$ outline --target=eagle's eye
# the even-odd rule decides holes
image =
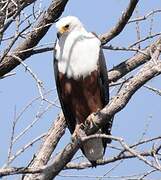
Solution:
[[[69,24],[68,24],[64,26],[66,30],[67,29],[69,28]]]

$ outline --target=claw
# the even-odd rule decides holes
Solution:
[[[74,136],[78,138],[81,138],[86,136],[85,132],[84,131],[85,125],[81,123],[82,124],[77,124],[74,132],[73,135]]]

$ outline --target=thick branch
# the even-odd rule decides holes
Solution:
[[[73,139],[73,141],[66,146],[63,150],[63,151],[58,154],[54,159],[52,164],[47,167],[43,172],[42,175],[38,177],[38,179],[43,180],[51,180],[57,176],[59,172],[63,169],[68,162],[70,162],[74,155],[77,151],[79,147],[79,140],[77,139]]]
[[[45,12],[35,28],[33,30],[26,38],[25,41],[20,44],[14,51],[16,52],[23,51],[26,49],[32,48],[32,47],[36,46],[39,42],[44,36],[45,35],[52,24],[53,23],[58,19],[64,10],[65,7],[68,1],[69,0],[56,0],[52,2],[47,11]],[[20,62],[15,59],[16,58],[6,56],[2,62],[0,64],[0,76],[2,76],[10,71],[20,64]],[[24,60],[31,56],[32,54],[32,50],[30,51],[20,53],[16,53],[16,57],[17,55],[20,59]]]
[[[22,10],[26,7],[30,5],[36,1],[37,0],[15,0],[17,1],[14,0],[14,3],[11,1],[8,6],[7,9],[8,11],[7,18],[9,18],[15,14],[18,9],[21,9]],[[16,3],[17,5],[18,6],[15,5]]]
[[[123,30],[135,9],[136,6],[139,1],[140,0],[130,0],[129,6],[127,8],[123,13],[117,24],[108,32],[100,36],[100,37],[102,44],[105,44],[118,35]]]
[[[66,123],[62,113],[61,113],[58,118],[54,123],[53,125],[46,136],[44,140],[44,142],[41,147],[39,151],[32,161],[32,163],[28,166],[34,169],[37,168],[41,167],[45,165],[46,165],[50,158],[52,153],[56,147],[59,141],[63,135],[65,131]],[[38,175],[31,174],[33,175],[26,175],[23,179],[27,180],[32,179],[36,179],[36,178]]]
[[[108,73],[109,82],[114,82],[116,81],[128,73],[135,69],[141,65],[145,63],[149,60],[150,60],[151,56],[150,51],[154,52],[157,46],[161,44],[161,36],[158,40],[151,45],[146,48],[141,52],[143,53],[138,53],[131,58],[123,62],[116,66],[111,70]]]
[[[20,2],[18,0],[15,2],[14,0],[14,4],[12,0],[4,10],[5,12],[4,18],[6,16],[7,19],[2,28],[0,28],[0,34],[3,34],[8,28],[11,24],[22,11],[24,8],[30,5],[36,1],[37,0],[24,0],[26,1],[20,0]],[[7,14],[6,12],[7,10]],[[11,19],[8,19],[9,18]]]

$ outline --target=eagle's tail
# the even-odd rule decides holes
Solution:
[[[89,139],[82,144],[83,146],[83,151],[88,160],[92,163],[93,166],[96,166],[96,161],[102,159],[103,159],[104,152],[104,148],[103,143],[101,138],[96,138],[92,139]]]

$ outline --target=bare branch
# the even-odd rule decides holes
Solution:
[[[161,90],[154,88],[148,85],[144,85],[144,87],[154,92],[160,96],[161,96]]]
[[[14,3],[13,2],[15,1],[12,1],[8,4],[7,9],[6,19],[11,18],[6,22],[5,23],[1,29],[0,27],[0,34],[3,34],[8,28],[11,24],[21,12],[24,8],[30,5],[37,0],[24,0],[26,1],[20,0],[20,2],[18,1]]]
[[[39,136],[34,139],[27,144],[19,150],[13,155],[11,156],[10,154],[7,164],[4,166],[7,166],[13,162],[14,160],[15,159],[19,156],[26,150],[30,147],[32,146],[38,141],[45,137],[46,134],[43,134]]]
[[[32,120],[32,124],[31,122],[24,130],[21,130],[23,131],[19,133],[21,134],[19,134],[13,139],[13,143],[14,143],[26,133],[27,133],[29,129],[33,127],[36,122],[39,122],[37,121],[41,119],[40,118],[44,115],[45,112],[49,110],[52,106],[51,104],[49,105],[41,112],[38,111],[33,121]],[[40,106],[41,107],[43,103],[43,102],[42,100]]]
[[[11,1],[8,6],[8,13],[7,18],[9,18],[15,14],[15,12],[16,14],[18,10],[21,9],[21,11],[28,6],[35,2],[37,0],[18,0],[20,1],[16,0],[15,1],[15,3],[14,3]],[[18,5],[17,4],[19,4],[19,8]]]
[[[31,48],[37,45],[39,42],[44,36],[53,23],[57,20],[64,10],[65,7],[68,1],[69,0],[56,0],[54,1],[53,1],[46,12],[45,12],[35,28],[33,30],[26,38],[25,41],[20,44],[14,51],[16,52]],[[0,64],[0,76],[2,76],[10,71],[20,64],[21,63],[14,58],[12,57],[6,57]],[[32,55],[32,50],[30,51],[18,54],[14,54],[17,56],[23,61]]]
[[[118,51],[130,51],[142,53],[144,54],[144,52],[141,50],[137,48],[121,47],[110,45],[105,45],[107,46],[102,46],[103,49],[111,50]],[[147,54],[145,54],[145,55],[146,55]]]
[[[1,57],[0,56],[0,61],[1,63],[6,56],[15,43],[16,41],[23,32],[30,27],[30,25],[26,27],[22,30],[22,31],[15,34],[15,36],[11,41],[8,46],[4,51]]]
[[[36,84],[38,88],[38,90],[42,100],[46,99],[43,97],[42,87],[43,89],[43,82],[40,80],[38,78],[36,74],[21,60],[23,59],[21,59],[17,56],[13,54],[14,55],[9,55],[14,58],[18,61],[20,62],[18,63],[21,63],[24,67],[26,71],[28,71],[36,82]]]
[[[111,136],[102,134],[94,134],[96,135],[91,135],[82,139],[82,141],[85,141],[92,138],[105,138],[109,139],[110,138],[115,141],[118,141],[120,144],[124,149],[124,150],[128,152],[132,155],[136,157],[140,160],[147,164],[151,167],[157,170],[161,171],[161,167],[159,163],[158,165],[158,160],[155,161],[157,161],[156,165],[147,160],[145,157],[140,154],[141,153],[137,151],[128,146],[123,139],[123,138]],[[153,154],[151,153],[153,155],[154,155],[154,151]]]
[[[123,30],[131,16],[132,16],[133,11],[134,11],[136,6],[139,1],[140,0],[130,0],[129,6],[127,8],[123,13],[117,24],[109,31],[106,33],[102,35],[100,35],[100,38],[103,46],[105,44],[118,35]]]
[[[156,33],[148,36],[144,38],[137,41],[129,46],[129,48],[133,48],[131,47],[138,45],[136,44],[140,44],[140,43],[152,38],[157,37],[155,36],[160,36],[161,34],[161,32],[157,33]]]
[[[1,79],[5,79],[3,78],[9,77],[17,74],[14,72],[10,73],[8,73],[1,77],[0,78]]]
[[[12,168],[4,168],[0,169],[0,177],[7,176],[7,175],[22,174],[33,173],[31,174],[38,173],[42,172],[44,168],[35,169],[31,168],[33,169],[24,167],[20,167],[18,168],[14,167]]]
[[[132,19],[128,21],[128,24],[131,23],[138,21],[142,21],[147,19],[151,16],[152,16],[157,13],[161,13],[161,9],[156,9],[158,10],[154,10],[143,16],[135,18],[136,19]]]
[[[74,140],[67,145],[65,147],[54,159],[52,164],[48,166],[45,169],[42,174],[38,178],[42,180],[47,180],[45,179],[52,180],[55,176],[59,175],[58,174],[65,166],[73,157],[74,155],[77,151],[79,147],[79,140],[77,139],[72,139]]]
[[[7,166],[11,163],[9,161],[11,157],[13,146],[13,141],[15,133],[16,121],[16,112],[17,114],[16,110],[16,106],[14,109],[14,116],[12,128],[11,135],[10,143],[8,152],[7,165]]]
[[[111,163],[118,161],[128,159],[135,158],[137,157],[132,154],[130,155],[124,152],[126,152],[126,149],[117,148],[119,151],[120,152],[112,157],[110,157],[107,159],[100,160],[97,165],[103,165]],[[91,163],[89,162],[82,162],[80,163],[70,162],[65,166],[65,170],[68,169],[83,169],[92,167]],[[141,145],[149,143],[154,141],[159,140],[161,139],[161,136],[157,136],[159,137],[150,138],[150,139],[143,140],[135,144],[130,145],[129,148],[135,148]],[[151,151],[153,150],[145,152],[140,152],[140,155],[143,156],[148,157],[152,156],[152,152]],[[93,137],[98,135],[93,135],[89,137],[89,135],[87,138]],[[105,136],[108,138],[111,136]],[[110,147],[109,144],[108,147]],[[160,146],[156,147],[159,148],[159,147]],[[113,137],[112,135],[111,138]],[[156,153],[158,153],[157,151]]]
[[[112,81],[116,81],[128,73],[135,69],[149,60],[150,60],[151,56],[150,50],[151,51],[155,51],[156,47],[160,45],[161,43],[161,36],[158,40],[143,50],[142,51],[141,53],[138,53],[131,58],[123,62],[116,66],[108,72],[109,81],[111,82]]]
[[[46,165],[51,155],[60,139],[63,135],[64,134],[66,125],[65,120],[62,113],[60,115],[54,123],[46,136],[44,140],[44,142],[41,147],[35,158],[34,158],[32,162],[32,163],[28,166],[34,168],[38,168],[44,165]],[[27,175],[22,179],[26,180],[33,179],[40,175]]]

